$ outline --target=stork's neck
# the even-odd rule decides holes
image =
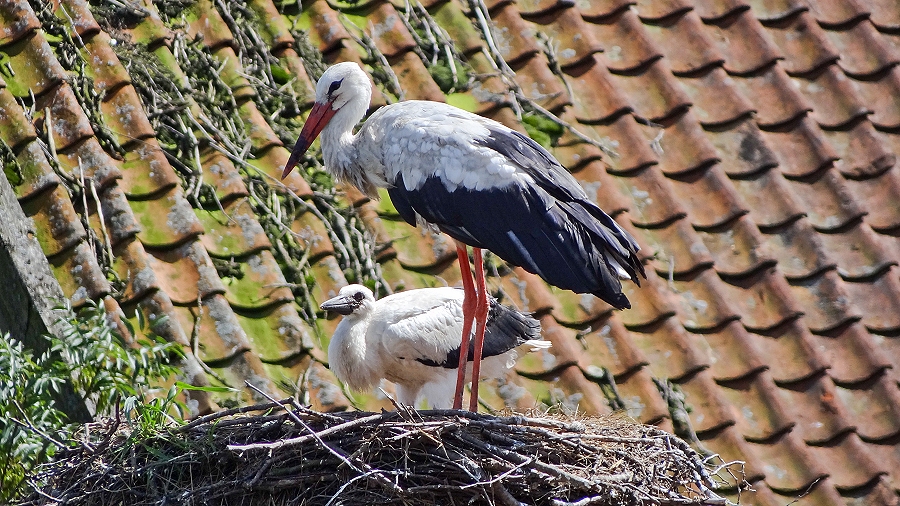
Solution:
[[[377,198],[377,186],[384,186],[383,177],[379,177],[375,167],[364,166],[371,160],[360,151],[360,136],[353,133],[353,128],[363,116],[369,103],[355,103],[351,101],[337,111],[331,120],[322,131],[320,135],[322,149],[326,170],[337,180],[351,184],[370,197]]]

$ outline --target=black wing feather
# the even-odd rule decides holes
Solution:
[[[638,284],[637,272],[644,276],[644,269],[636,254],[639,246],[609,216],[589,200],[583,188],[546,150],[529,138],[513,131],[490,129],[491,135],[477,142],[505,156],[533,178],[535,185],[511,184],[504,187],[475,191],[460,186],[450,192],[437,175],[427,178],[420,188],[407,191],[401,172],[388,191],[394,205],[404,220],[415,226],[419,216],[461,242],[491,251],[508,262],[540,276],[552,285],[579,293],[592,293],[619,309],[629,308],[630,304],[622,289],[615,269],[608,259],[613,257]]]

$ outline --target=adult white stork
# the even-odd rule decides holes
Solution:
[[[533,140],[499,123],[443,103],[409,100],[380,108],[353,134],[352,130],[366,112],[371,98],[371,82],[356,63],[346,62],[330,66],[317,83],[315,103],[281,176],[286,177],[319,134],[326,168],[337,180],[350,183],[372,198],[377,198],[377,187],[386,187],[397,211],[408,224],[430,223],[456,240],[465,293],[463,348],[474,318],[476,325],[473,374],[477,374],[488,308],[481,251],[486,248],[508,262],[538,275],[552,285],[579,293],[592,293],[620,310],[631,306],[621,290],[620,279],[631,279],[639,284],[638,273],[645,275],[634,239],[587,197],[583,188],[553,156]],[[464,373],[462,359],[459,365],[455,408],[461,407]],[[474,246],[475,289],[465,245]],[[470,410],[477,409],[477,382],[473,382]]]
[[[376,301],[371,290],[361,285],[350,285],[341,289],[337,296],[321,304],[322,309],[344,315],[333,336],[328,349],[329,366],[338,378],[354,390],[370,390],[383,378],[396,383],[397,401],[413,407],[422,394],[434,409],[449,408],[454,394],[454,375],[461,356],[471,365],[475,354],[474,343],[470,343],[467,354],[461,354],[464,291],[451,287],[418,289],[395,293]],[[540,339],[540,323],[529,315],[500,304],[490,297],[484,344],[484,365],[478,378],[500,378],[514,365],[518,352],[549,348],[551,342]]]

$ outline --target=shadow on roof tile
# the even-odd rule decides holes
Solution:
[[[324,54],[335,50],[344,45],[344,41],[351,38],[339,17],[339,13],[331,8],[325,0],[317,0],[305,4],[299,21],[300,27],[309,29],[308,35],[312,44],[318,47],[319,51]]]
[[[756,110],[756,122],[763,130],[772,130],[788,128],[806,116],[813,108],[803,95],[797,91],[794,83],[779,65],[772,65],[760,73],[732,79],[738,88],[754,106]]]
[[[729,74],[745,76],[756,73],[773,64],[784,57],[767,32],[753,15],[752,10],[738,10],[714,21],[706,21],[710,35],[709,39],[715,43],[718,49],[724,57],[724,68]]]
[[[836,231],[847,226],[863,217],[866,212],[860,208],[861,203],[851,199],[851,195],[847,189],[847,182],[836,169],[826,169],[802,181],[786,179],[788,185],[800,205],[807,210],[807,217],[815,229],[821,232]]]
[[[790,282],[795,301],[804,313],[809,328],[814,332],[826,332],[852,321],[858,321],[862,316],[853,302],[858,302],[851,297],[846,284],[840,278],[836,271],[830,269],[812,277]]]
[[[250,256],[238,264],[240,276],[221,277],[226,289],[225,295],[230,305],[236,309],[244,309],[250,311],[262,310],[280,302],[292,301],[294,297],[286,284],[280,269],[272,254],[266,249]]]
[[[708,71],[696,76],[678,78],[678,82],[687,95],[694,106],[692,110],[697,117],[702,126],[713,129],[713,131],[727,132],[732,128],[729,124],[749,115],[757,109],[739,90],[734,80],[721,67],[713,67]]]
[[[788,322],[782,326],[768,331],[764,334],[748,333],[747,338],[753,341],[754,346],[761,353],[760,357],[766,357],[766,364],[776,382],[786,384],[793,382],[805,380],[824,371],[830,367],[832,356],[828,356],[821,344],[822,337],[813,335],[805,325],[803,319],[797,319]]]
[[[84,181],[86,185],[92,185],[96,191],[108,188],[121,178],[122,174],[119,168],[119,162],[108,155],[101,145],[96,137],[90,136],[79,142],[66,152],[57,154],[57,162],[59,167],[70,180],[79,181]]]
[[[795,432],[786,432],[771,441],[759,444],[747,442],[762,463],[762,469],[765,474],[766,483],[774,490],[784,493],[800,492],[811,486],[816,480],[824,478],[827,474],[821,460],[816,460],[811,452],[810,447],[806,446]]]
[[[762,371],[756,374],[720,385],[721,394],[731,407],[736,420],[735,427],[744,437],[747,441],[758,443],[768,441],[780,434],[790,430],[796,425],[796,420],[790,409],[779,395],[778,389],[767,371]]]
[[[37,133],[34,128],[31,122],[26,116],[21,106],[17,103],[16,98],[5,88],[0,90],[0,137],[7,146],[15,152],[21,150],[23,144],[32,142],[37,137]]]
[[[545,14],[529,17],[529,21],[540,25],[539,31],[549,38],[548,44],[552,45],[552,50],[560,66],[564,68],[577,64],[595,53],[603,51],[603,44],[594,37],[590,29],[590,25],[585,22],[580,15],[577,8],[557,9]]]
[[[481,34],[466,14],[460,0],[451,0],[443,2],[435,2],[435,7],[429,7],[429,12],[441,28],[445,30],[457,49],[464,55],[468,56],[481,49],[484,44]]]
[[[192,15],[187,17],[189,22],[187,31],[192,37],[199,36],[202,40],[204,45],[212,51],[214,51],[226,46],[230,46],[234,44],[233,36],[227,25],[214,5],[212,0],[199,0],[189,8]]]
[[[202,224],[205,232],[199,239],[211,256],[221,258],[239,257],[267,249],[272,246],[246,199],[239,199],[226,206],[224,213],[217,210],[193,210]]]
[[[871,11],[871,20],[880,31],[885,32],[897,33],[900,29],[900,10],[896,9],[896,4],[889,0],[875,0],[867,2],[867,6]]]
[[[807,99],[816,106],[811,116],[823,129],[844,129],[849,127],[852,122],[859,120],[872,112],[860,100],[849,78],[834,65],[829,65],[807,78],[794,78],[797,88],[804,93]]]
[[[851,25],[835,29],[826,29],[825,32],[830,40],[838,50],[841,56],[837,63],[847,74],[853,77],[870,77],[900,63],[900,55],[892,52],[887,45],[883,35],[879,33],[868,18],[859,18],[859,20]]]
[[[799,492],[793,493],[783,492],[785,493],[771,492],[771,498],[779,505],[791,504],[793,506],[845,506],[847,503],[844,499],[838,492],[831,479],[826,478],[813,484],[809,489]]]
[[[892,265],[897,265],[897,258],[885,249],[886,244],[881,241],[879,235],[875,233],[864,222],[833,234],[821,234],[819,237],[826,249],[830,258],[836,262],[838,271],[842,278],[849,281],[866,281],[888,269]]]
[[[63,291],[63,293],[74,308],[78,308],[85,304],[88,299],[97,300],[111,291],[109,283],[97,263],[97,257],[87,241],[80,241],[75,246],[47,259],[52,270]]]
[[[684,401],[687,408],[692,428],[705,445],[709,437],[719,439],[723,436],[722,432],[731,433],[735,422],[735,414],[723,396],[720,387],[715,383],[709,370],[701,370],[696,374],[678,382],[679,387],[685,395]],[[709,449],[720,453],[725,460],[732,460],[737,455],[729,455],[719,449],[710,447]],[[743,438],[738,435],[740,442],[744,442]],[[747,455],[742,450],[740,454]]]
[[[778,393],[785,404],[791,407],[792,418],[796,423],[796,432],[807,444],[820,445],[833,440],[839,436],[856,429],[855,422],[851,417],[831,378],[823,374],[819,374],[808,379],[782,386],[778,389]]]
[[[743,203],[750,209],[749,216],[758,227],[768,233],[779,233],[776,229],[788,225],[805,214],[800,205],[793,197],[791,189],[779,171],[770,169],[762,172],[751,179],[733,179],[733,184]]]
[[[879,129],[894,130],[900,127],[900,81],[900,66],[896,66],[874,79],[868,80],[852,80],[853,86],[860,95],[862,100],[874,113],[869,118]]]
[[[418,227],[413,227],[405,222],[385,219],[381,221],[387,234],[392,240],[392,245],[396,249],[398,258],[404,267],[415,270],[426,270],[452,260],[456,257],[456,249],[452,239],[442,234]]]
[[[87,41],[82,49],[82,58],[89,64],[85,66],[85,75],[92,78],[94,87],[99,93],[111,94],[121,87],[132,82],[129,73],[121,64],[110,44],[110,36],[105,32],[100,32]],[[136,109],[140,111],[140,106]]]
[[[54,88],[66,79],[67,74],[55,56],[51,47],[41,33],[32,32],[32,34],[0,49],[0,52],[10,57],[7,63],[14,77],[6,76],[7,89],[14,95],[21,98],[28,97],[32,94],[39,96]]]
[[[758,372],[762,369],[770,366],[772,360],[758,341],[758,337],[748,332],[739,321],[734,320],[715,330],[694,335],[694,340],[703,341],[702,345],[698,344],[708,355],[707,359],[713,378],[717,381],[733,381]]]
[[[696,116],[688,109],[684,114],[673,120],[672,124],[666,126],[663,132],[664,136],[661,140],[662,152],[660,158],[660,168],[667,176],[675,176],[701,169],[719,161],[718,155],[714,147],[699,124]]]
[[[577,5],[582,18],[591,22],[604,22],[609,18],[617,15],[622,11],[630,8],[638,2],[635,0],[597,0]]]
[[[900,391],[896,382],[889,374],[879,374],[861,383],[851,386],[837,386],[833,393],[842,403],[846,410],[850,420],[856,427],[856,431],[862,439],[868,442],[878,442],[893,438],[900,434]]]
[[[307,255],[310,262],[314,262],[326,255],[334,255],[334,246],[330,239],[328,229],[318,216],[308,211],[301,214],[292,222],[291,227],[293,238],[301,248],[305,250],[304,254]]]
[[[777,262],[774,255],[750,218],[745,215],[719,229],[713,229],[697,232],[715,261],[715,269],[720,275],[732,278],[738,278],[746,276],[766,265],[773,265]]]
[[[713,266],[713,258],[709,249],[701,238],[703,234],[698,234],[686,219],[679,219],[664,227],[658,228],[647,228],[640,231],[641,240],[647,241],[648,249],[647,253],[652,254],[657,261],[655,266],[659,275],[666,278],[669,274],[682,276],[700,269],[704,269]]]
[[[61,183],[60,179],[52,169],[45,155],[42,143],[36,142],[29,142],[16,155],[17,167],[13,167],[12,164],[8,165],[6,177],[11,183],[18,199],[23,205],[28,201],[52,189]],[[0,134],[0,139],[4,138]]]
[[[789,280],[801,280],[820,273],[824,270],[838,267],[835,260],[829,257],[828,253],[822,241],[822,235],[815,232],[808,220],[799,219],[781,227],[766,230],[767,244],[771,249],[779,262],[779,268]]]
[[[165,251],[152,252],[148,258],[161,288],[165,291],[175,305],[195,305],[197,300],[206,298],[215,293],[224,293],[225,289],[206,251],[198,241],[191,241],[177,248]]]
[[[831,145],[835,147],[841,159],[835,164],[838,169],[845,177],[852,179],[860,179],[876,177],[893,167],[898,162],[897,153],[892,148],[893,134],[883,134],[877,131],[867,119],[861,119],[849,126],[849,131],[823,131]]]
[[[114,271],[119,281],[124,282],[124,286],[120,288],[121,292],[117,295],[119,303],[125,305],[143,299],[150,293],[159,290],[160,286],[157,274],[154,270],[152,260],[138,240],[130,240],[124,242],[113,249],[115,260],[111,267]],[[166,296],[170,305],[172,301]]]
[[[595,55],[580,64],[566,69],[567,80],[573,91],[573,114],[579,121],[589,123],[616,121],[632,109],[627,98],[613,81],[612,75],[599,57]]]
[[[586,334],[579,333],[577,337],[584,349],[582,356],[582,366],[586,371],[590,366],[599,367],[605,367],[616,377],[623,376],[649,364],[648,359],[632,340],[631,335],[618,318],[609,318],[600,323],[595,324],[593,330]]]
[[[698,15],[693,11],[687,11],[681,16],[665,18],[657,25],[651,24],[645,25],[648,34],[654,37],[657,46],[662,49],[673,72],[676,76],[693,75],[713,67],[719,67],[725,63],[725,58],[711,40]]]
[[[891,365],[889,358],[884,356],[882,352],[878,347],[873,336],[858,322],[852,322],[831,331],[824,335],[815,335],[815,346],[831,366],[827,373],[837,384],[848,386],[857,384],[873,377]]]
[[[641,22],[636,11],[632,9],[625,9],[618,12],[613,16],[606,18],[599,22],[588,24],[586,28],[590,30],[594,37],[604,48],[604,54],[599,56],[609,70],[613,72],[626,73],[634,71],[662,57],[662,52],[656,45],[654,40],[649,37],[648,29]]]
[[[175,306],[173,315],[178,324],[193,338],[197,339],[189,345],[198,353],[198,358],[206,363],[215,364],[233,359],[237,355],[245,353],[251,349],[247,338],[223,296],[216,294],[201,303],[199,310],[196,304],[185,306]]]
[[[785,279],[775,268],[762,268],[746,278],[738,278],[730,279],[720,285],[719,290],[741,317],[741,322],[748,330],[756,332],[765,332],[796,318],[802,314],[801,308],[792,299],[790,290]]]
[[[694,0],[693,7],[704,22],[710,23],[718,21],[730,14],[749,9],[749,5],[747,1],[743,0]]]
[[[862,316],[862,322],[871,332],[880,333],[893,333],[900,330],[900,314],[893,310],[900,304],[900,281],[897,274],[899,269],[895,265],[876,278],[868,281],[852,282],[848,281],[845,285],[850,299],[860,308]]]
[[[689,375],[709,366],[709,355],[706,351],[702,337],[685,331],[676,318],[670,317],[640,330],[632,331],[628,337],[641,352],[650,360],[647,368],[654,377],[668,379],[677,382]]]
[[[445,102],[446,98],[437,83],[432,79],[426,66],[414,51],[404,53],[392,62],[392,68],[402,86],[407,99],[412,99]]]
[[[535,29],[521,18],[516,7],[511,3],[505,3],[491,11],[491,20],[495,26],[492,32],[494,42],[501,55],[509,65],[514,65],[536,53],[541,52],[535,37]]]
[[[869,453],[865,451],[866,447],[855,433],[848,433],[834,441],[821,446],[811,446],[807,447],[813,459],[819,462],[828,462],[828,472],[836,487],[840,491],[848,491],[858,489],[874,481],[880,476],[888,474],[888,468],[884,462],[876,462]]]
[[[684,0],[662,0],[652,1],[642,0],[637,2],[636,9],[642,20],[646,20],[651,22],[678,15],[691,9],[690,1]]]
[[[866,452],[872,455],[880,462],[884,463],[888,468],[889,475],[874,485],[872,493],[877,499],[871,502],[871,504],[888,504],[892,506],[896,506],[897,502],[897,498],[894,484],[900,476],[900,447],[895,439],[881,444],[872,444],[864,443],[864,448]],[[846,494],[852,496],[862,496],[864,499],[869,491],[864,488],[856,494]],[[885,481],[889,483],[882,483]]]
[[[827,1],[823,2],[810,2],[808,5],[812,14],[820,24],[829,29],[852,23],[867,16],[868,12],[863,5],[857,2],[835,1]]]
[[[26,201],[21,203],[24,214],[35,222],[34,232],[44,254],[50,257],[68,249],[85,239],[87,235],[80,218],[75,209],[68,193],[63,186],[55,185],[50,189],[35,195]]]
[[[831,44],[823,30],[808,12],[805,12],[805,3],[797,0],[791,0],[795,9],[804,9],[804,11],[794,10],[797,15],[791,15],[767,24],[767,33],[786,57],[781,64],[789,74],[794,76],[810,73],[823,66],[835,62],[840,56],[838,50]],[[759,12],[754,10],[753,14],[760,18]]]
[[[740,200],[731,181],[728,179],[719,165],[714,165],[708,168],[681,175],[668,177],[669,186],[673,192],[676,200],[682,205],[686,207],[688,212],[687,216],[693,226],[699,229],[706,229],[720,226],[730,222],[749,211]]]
[[[89,121],[69,84],[65,83],[52,91],[41,96],[35,103],[34,121],[38,130],[47,130],[52,136],[52,140],[57,150],[61,152],[92,136],[94,132]]]
[[[266,363],[271,363],[291,367],[305,355],[309,354],[314,346],[311,330],[299,316],[294,305],[289,303],[275,306],[265,311],[251,315],[238,315],[238,320],[253,345],[254,351]]]
[[[538,53],[524,62],[522,67],[515,68],[516,74],[516,82],[520,87],[523,95],[549,111],[560,111],[564,106],[571,105],[569,96],[559,77],[555,75],[549,68],[549,63],[544,53]]]
[[[41,28],[41,24],[31,7],[27,4],[15,2],[9,2],[0,7],[0,41],[0,48],[16,41],[32,33]]]
[[[631,197],[633,205],[629,210],[629,217],[637,227],[657,227],[662,226],[687,215],[686,211],[681,206],[671,188],[671,181],[664,177],[659,169],[652,166],[628,176],[616,178],[616,181],[620,186],[625,194]]]
[[[334,256],[325,256],[310,267],[310,273],[315,281],[314,285],[310,291],[311,298],[310,302],[317,309],[319,304],[330,298],[335,297],[340,289],[348,284],[343,272]]]
[[[673,297],[665,278],[658,277],[653,270],[648,270],[646,280],[642,282],[640,287],[630,282],[623,282],[623,293],[627,295],[632,304],[632,309],[619,313],[619,317],[628,328],[645,330],[644,327],[652,325],[675,315],[678,307],[678,299]]]
[[[138,235],[144,245],[149,248],[166,248],[183,242],[202,233],[203,229],[188,201],[184,197],[179,185],[158,198],[151,200],[135,200],[130,203],[130,211],[134,213],[133,219],[137,219],[140,224],[140,231]]]
[[[687,330],[702,333],[712,331],[730,321],[740,319],[740,314],[735,311],[719,288],[721,281],[713,269],[707,269],[680,279],[676,279],[670,283],[673,292],[678,295],[677,299],[680,304],[679,318]]]
[[[647,68],[636,74],[619,75],[610,73],[610,77],[613,85],[625,93],[636,116],[641,119],[657,123],[665,123],[680,115],[692,105],[689,98],[678,84],[666,65],[665,60],[661,59],[650,64]]]
[[[600,386],[586,378],[582,371],[575,365],[571,365],[560,371],[556,382],[557,388],[551,388],[551,401],[563,405],[564,409],[577,410],[586,414],[597,415],[608,414],[612,412]]]
[[[580,168],[573,175],[588,194],[588,198],[615,219],[620,213],[630,210],[633,202],[625,195],[617,189],[616,178],[610,175],[607,171],[608,164],[595,160]],[[557,148],[554,153],[559,154],[561,149]]]
[[[121,178],[118,182],[129,199],[136,200],[147,198],[164,193],[181,184],[181,181],[169,163],[164,152],[155,138],[150,138],[133,145],[124,155]]]

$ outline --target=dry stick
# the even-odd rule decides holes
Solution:
[[[264,403],[225,410],[210,414],[200,417],[185,425],[177,428],[174,432],[184,432],[198,426],[223,417],[254,411],[261,411],[280,407],[283,405],[277,401]],[[291,399],[287,399],[281,402],[287,402]]]
[[[301,445],[313,440],[317,440],[321,441],[321,438],[326,437],[339,432],[382,419],[386,415],[378,414],[360,418],[331,427],[318,432],[308,429],[311,433],[303,436],[281,440],[269,443],[259,443],[240,445],[231,444],[226,447],[233,452],[240,452],[265,449],[268,450]],[[298,418],[294,419],[305,426],[307,425]]]
[[[498,447],[489,443],[484,442],[472,437],[464,432],[460,432],[459,437],[471,444],[487,452],[511,462],[520,463],[525,462],[525,457],[516,453]],[[551,475],[557,475],[582,485],[588,490],[592,490],[596,488],[598,483],[577,476],[555,466],[544,463],[538,460],[534,460],[533,467]],[[596,480],[608,483],[613,482],[626,482],[634,477],[629,473],[621,473],[614,475],[593,475]]]
[[[351,469],[360,474],[364,473],[354,465],[347,457],[345,452],[324,442],[320,436],[329,431],[327,429],[317,433],[304,422],[301,418],[291,411],[285,408],[282,403],[282,408],[297,422],[310,432],[310,438],[306,440],[316,439],[320,445],[338,458]],[[375,476],[375,480],[383,486],[393,491],[395,494],[402,495],[403,491],[400,487],[383,476],[382,472],[376,470]],[[249,387],[273,402],[277,402],[265,392],[245,380],[245,384]],[[372,470],[370,466],[363,462],[358,462],[368,474]],[[232,447],[237,445],[228,445],[228,449],[234,451]],[[354,421],[357,422],[364,419],[358,419]],[[378,415],[376,419],[380,417],[384,415]]]

